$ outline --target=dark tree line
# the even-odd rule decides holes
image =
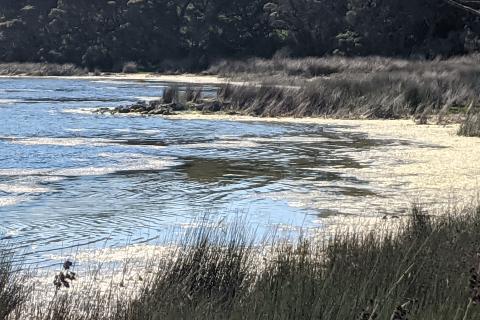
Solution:
[[[73,63],[93,69],[120,70],[125,63],[132,61],[146,69],[153,70],[180,69],[197,70],[207,67],[209,63],[220,58],[239,58],[252,56],[269,57],[278,51],[295,56],[315,56],[335,54],[350,55],[422,56],[427,58],[460,54],[477,50],[480,46],[480,12],[465,3],[451,0],[222,0],[9,0],[0,0],[0,60],[8,62],[36,62]]]

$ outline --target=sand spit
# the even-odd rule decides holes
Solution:
[[[9,78],[13,79],[18,78],[31,78],[54,79],[72,79],[87,80],[110,81],[134,81],[157,82],[161,82],[185,84],[217,85],[227,83],[234,83],[228,80],[230,79],[209,75],[188,74],[176,75],[168,75],[149,73],[136,73],[132,74],[104,74],[96,76],[95,75],[77,76],[42,76],[44,77],[20,75],[22,76],[0,76],[0,79],[5,78]],[[236,82],[233,84],[243,84],[240,82]]]

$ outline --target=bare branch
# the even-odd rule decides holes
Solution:
[[[447,3],[451,5],[464,10],[473,14],[480,16],[480,10],[478,10],[454,0],[443,0]]]

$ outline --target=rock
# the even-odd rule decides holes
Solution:
[[[176,111],[183,111],[188,110],[186,106],[180,103],[176,102],[168,103],[164,103],[160,100],[154,100],[156,101],[151,101],[149,104],[149,108],[151,108],[151,110],[156,110],[160,109]]]
[[[182,104],[178,103],[172,103],[171,106],[170,106],[173,111],[183,111],[187,110],[186,106]]]
[[[115,111],[122,114],[128,113],[130,112],[130,108],[127,106],[121,106],[123,107],[116,108]]]
[[[118,113],[123,114],[132,113],[136,113],[146,115],[171,115],[178,111],[183,111],[188,110],[186,105],[176,102],[166,104],[161,100],[156,100],[148,102],[138,102],[129,106],[120,106],[113,109],[105,108],[101,108],[95,111],[101,113],[109,112],[113,114]]]
[[[155,101],[150,101],[149,104],[149,108],[152,108],[152,110],[159,107],[163,104],[162,100],[153,100]]]
[[[150,115],[170,115],[174,114],[173,111],[173,110],[166,108],[157,108],[159,109],[155,109],[147,113]]]
[[[101,108],[100,108],[94,111],[96,113],[104,114],[105,113],[111,113],[113,110],[109,108],[103,107]]]

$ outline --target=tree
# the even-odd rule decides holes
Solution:
[[[343,17],[345,12],[346,4],[344,0],[333,1],[329,0],[277,0],[264,7],[269,14],[273,29],[278,33],[286,35],[286,39],[296,55],[323,55],[332,52],[335,47],[336,37],[342,30],[343,24]]]

